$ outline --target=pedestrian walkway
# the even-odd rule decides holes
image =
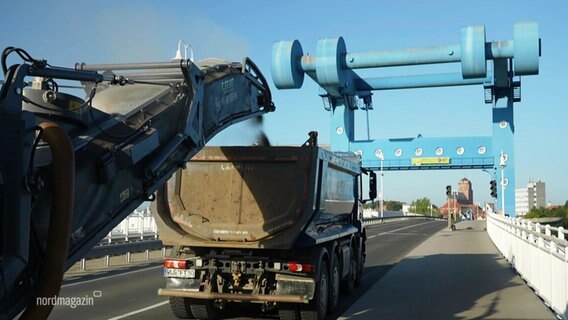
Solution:
[[[456,231],[443,230],[433,236],[412,251],[345,312],[340,318],[358,320],[371,319],[375,320],[418,319],[556,319],[553,314],[506,262],[498,252],[485,231],[485,221],[467,221],[458,223]]]

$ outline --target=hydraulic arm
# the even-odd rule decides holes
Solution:
[[[26,308],[22,319],[46,318],[52,307],[36,305],[37,298],[58,295],[62,274],[127,215],[144,201],[153,199],[154,192],[160,187],[216,134],[227,126],[275,110],[266,80],[252,61],[247,58],[240,64],[210,58],[196,63],[181,59],[167,62],[94,65],[77,64],[71,69],[50,66],[45,60],[34,59],[22,49],[7,47],[2,54],[2,66],[5,77],[0,96],[0,319],[10,319]],[[61,80],[78,81],[87,94],[85,100],[58,90],[68,83]],[[7,67],[6,60],[11,53],[17,53],[25,62]]]

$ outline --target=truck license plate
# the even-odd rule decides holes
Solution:
[[[193,269],[180,269],[164,268],[164,276],[166,277],[187,278],[195,278],[195,270]]]

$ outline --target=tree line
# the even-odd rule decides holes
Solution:
[[[440,216],[439,209],[437,206],[432,204],[429,198],[424,197],[415,200],[411,202],[410,207],[410,212],[425,215],[430,215],[430,205],[432,205],[432,216]],[[403,203],[399,201],[388,200],[390,201],[384,201],[384,210],[393,211],[402,211]],[[373,202],[367,202],[364,206],[364,208],[373,208],[377,210],[380,209],[378,200]]]
[[[563,206],[559,206],[548,208],[534,208],[529,211],[525,216],[525,218],[531,218],[552,217],[561,217],[564,219],[561,223],[563,227],[568,228],[568,199]]]

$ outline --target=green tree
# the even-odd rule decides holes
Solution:
[[[391,201],[386,201],[384,202],[385,208],[385,210],[394,211],[401,211],[402,209],[402,203],[403,202],[390,200]]]
[[[368,209],[372,209],[377,207],[377,202],[375,201],[370,201],[363,204],[363,208]]]
[[[525,217],[528,218],[552,217],[566,217],[567,213],[567,208],[565,207],[556,207],[551,209],[547,208],[534,208],[529,211],[526,215]]]
[[[430,208],[431,202],[429,198],[424,197],[416,200],[411,203],[411,213],[412,211],[415,213],[425,215],[430,215]]]

